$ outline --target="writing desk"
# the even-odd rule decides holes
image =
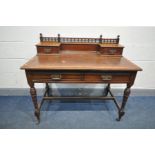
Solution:
[[[119,45],[119,37],[115,39],[111,39],[112,43],[107,39],[109,43],[106,43],[106,40],[101,37],[97,39],[95,38],[89,38],[91,41],[86,40],[86,38],[72,38],[71,37],[72,41],[65,39],[68,41],[63,42],[64,37],[61,39],[59,34],[57,39],[57,37],[51,37],[47,39],[47,37],[43,37],[41,33],[40,40],[42,41],[36,45],[37,49],[37,55],[35,56],[20,68],[25,70],[28,83],[30,87],[30,92],[34,106],[35,110],[35,115],[38,121],[40,121],[40,110],[44,100],[59,99],[100,99],[113,100],[118,110],[118,121],[125,114],[124,109],[128,98],[130,93],[130,89],[134,82],[136,77],[137,71],[141,71],[142,69],[133,63],[122,56],[123,46]],[[105,95],[100,97],[76,96],[65,96],[61,97],[49,95],[49,83],[107,83],[106,91]],[[123,99],[121,104],[119,104],[111,91],[110,86],[112,83],[116,84],[120,83],[124,83],[127,85],[124,91]],[[34,84],[37,83],[46,83],[46,87],[44,95],[41,103],[37,103],[37,97],[36,90]],[[82,40],[80,43],[78,39]],[[84,42],[82,39],[85,39]],[[52,39],[56,39],[53,41]],[[96,39],[96,41],[92,39]]]

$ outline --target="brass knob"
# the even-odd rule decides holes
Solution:
[[[101,76],[102,80],[109,81],[107,80],[112,80],[112,76],[110,75],[103,75]]]
[[[109,49],[109,54],[113,55],[114,54],[116,53],[116,49]]]
[[[61,74],[52,74],[51,77],[52,80],[61,80]]]
[[[46,53],[50,53],[51,52],[51,48],[44,48],[44,52]]]

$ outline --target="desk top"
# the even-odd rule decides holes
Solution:
[[[74,52],[68,51],[62,51],[58,54],[39,54],[35,56],[31,59],[25,64],[21,67],[21,69],[36,70],[89,70],[116,71],[141,71],[142,69],[133,63],[122,56],[113,56],[96,54],[96,52],[92,51],[93,52],[88,51],[90,52],[79,52],[73,51]]]

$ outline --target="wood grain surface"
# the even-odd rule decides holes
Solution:
[[[105,70],[116,71],[139,71],[142,69],[130,61],[125,58],[126,57],[120,56],[112,56],[96,54],[95,52],[82,52],[82,55],[79,51],[77,52],[65,51],[61,51],[61,53],[57,54],[39,54],[35,56],[25,64],[21,67],[21,69],[40,70],[62,70],[60,69],[67,70],[100,70],[107,71]]]

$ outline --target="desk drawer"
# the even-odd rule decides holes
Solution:
[[[38,46],[37,48],[37,52],[40,53],[47,54],[58,53],[59,51],[59,47],[46,47]]]
[[[32,72],[31,76],[34,82],[35,81],[42,81],[47,82],[45,81],[49,82],[47,81],[51,82],[49,81],[54,82],[67,82],[72,81],[70,82],[77,81],[81,81],[83,79],[83,75],[81,74],[69,74],[61,73],[63,74],[59,73],[54,74],[56,73],[35,73],[33,74]]]
[[[110,74],[106,73],[108,74],[98,74],[100,75],[92,74],[86,74],[85,77],[85,82],[90,82],[88,81],[93,82],[99,82],[103,83],[101,82],[108,83],[118,83],[123,82],[121,83],[129,82],[130,78],[130,74]]]
[[[131,74],[129,72],[117,73],[117,72],[115,73],[111,72],[113,73],[108,72],[102,73],[68,73],[62,72],[55,73],[48,71],[37,71],[33,72],[33,70],[30,74],[31,78],[33,81],[34,82],[44,83],[45,82],[64,83],[84,83],[125,83],[130,81]]]

